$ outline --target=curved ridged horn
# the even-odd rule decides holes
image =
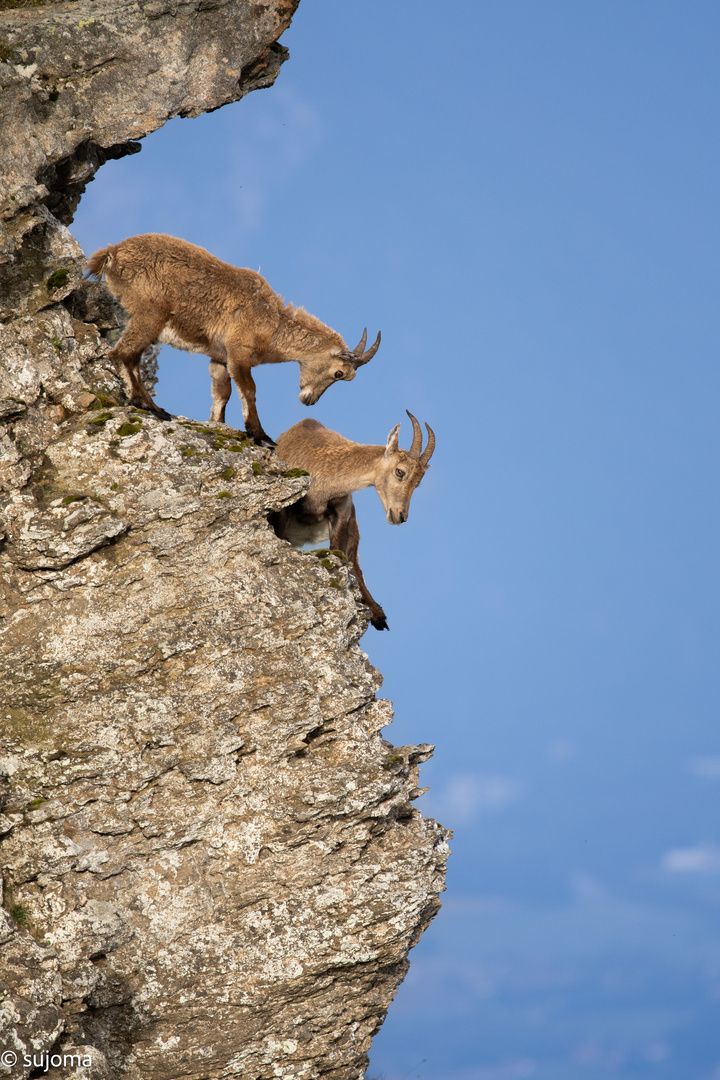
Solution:
[[[379,331],[375,342],[366,352],[364,351],[367,338],[367,329],[364,329],[362,337],[358,345],[348,356],[348,358],[356,368],[367,363],[373,358],[377,351],[381,340],[381,334]]]
[[[415,460],[419,460],[423,440],[421,428],[417,419],[407,410],[405,411],[412,423],[413,429],[413,437],[412,444],[408,452],[411,459]]]
[[[424,468],[427,468],[430,458],[435,450],[435,436],[433,431],[426,422],[425,424],[428,434],[428,442],[426,447],[419,460],[420,465]]]
[[[365,327],[360,341],[353,351],[351,351],[351,355],[354,356],[362,355],[367,341],[367,329]]]

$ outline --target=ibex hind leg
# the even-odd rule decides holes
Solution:
[[[134,315],[117,343],[110,351],[109,356],[112,360],[119,363],[128,385],[131,406],[148,410],[152,412],[161,419],[168,420],[172,419],[171,414],[156,405],[140,378],[139,369],[141,355],[145,348],[157,339],[166,321],[166,316],[149,314]]]
[[[227,402],[231,396],[232,384],[226,365],[214,360],[210,360],[209,369],[212,382],[212,398],[213,402],[209,421],[225,423],[225,410]]]

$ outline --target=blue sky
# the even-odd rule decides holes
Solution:
[[[368,632],[363,642],[397,708],[391,740],[438,744],[422,778],[432,789],[417,805],[455,829],[445,906],[412,956],[412,968],[376,1041],[369,1076],[395,1080],[606,1080],[720,1080],[720,827],[718,511],[718,332],[720,9],[715,3],[650,0],[456,0],[440,6],[423,0],[303,0],[284,41],[292,53],[274,88],[196,120],[175,120],[145,141],[142,154],[104,166],[80,205],[73,229],[87,252],[135,233],[163,230],[201,244],[226,260],[259,269],[285,298],[303,305],[355,344],[364,326],[383,333],[382,349],[351,385],[332,388],[311,411],[299,405],[296,364],[258,370],[258,407],[265,427],[273,436],[309,414],[358,441],[382,442],[409,409],[436,429],[438,448],[403,528],[389,528],[374,491],[357,496],[365,579],[389,615],[390,633]],[[204,359],[163,350],[158,403],[199,419],[210,415],[209,377]],[[235,394],[228,421],[242,424]]]

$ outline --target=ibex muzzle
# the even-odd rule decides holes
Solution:
[[[367,363],[376,353],[381,340],[380,331],[373,345],[366,352],[367,330],[366,328],[357,347],[352,351],[336,348],[331,349],[328,357],[321,356],[306,360],[300,360],[300,389],[299,400],[305,405],[309,406],[315,404],[329,386],[336,382],[354,380],[358,367]]]

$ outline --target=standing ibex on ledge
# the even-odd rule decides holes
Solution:
[[[213,403],[210,420],[224,423],[225,407],[231,393],[231,376],[241,396],[247,435],[257,443],[274,444],[262,428],[255,405],[256,388],[250,369],[261,364],[297,361],[300,366],[300,402],[312,406],[333,382],[354,380],[357,368],[372,359],[380,344],[380,335],[366,352],[367,331],[356,348],[350,351],[339,334],[302,309],[284,302],[259,273],[222,262],[204,249],[166,234],[149,234],[132,237],[96,252],[88,262],[89,273],[98,278],[104,273],[108,286],[131,317],[127,327],[109,355],[121,364],[129,384],[132,406],[149,409],[166,420],[171,415],[156,406],[139,377],[139,358],[144,349],[155,340],[209,356]]]
[[[329,546],[344,553],[357,580],[363,600],[370,610],[372,625],[379,630],[388,629],[385,613],[368,591],[358,560],[359,530],[351,492],[370,486],[375,486],[390,524],[401,524],[407,520],[411,496],[423,477],[435,446],[435,435],[427,423],[428,444],[421,454],[423,437],[418,420],[408,412],[413,428],[413,440],[409,452],[398,447],[399,423],[391,430],[385,446],[357,444],[311,419],[302,420],[280,436],[276,450],[278,457],[292,465],[306,470],[311,475],[311,485],[307,494],[295,504],[271,515],[270,520],[277,535],[298,547],[307,542],[316,543],[329,539]]]

